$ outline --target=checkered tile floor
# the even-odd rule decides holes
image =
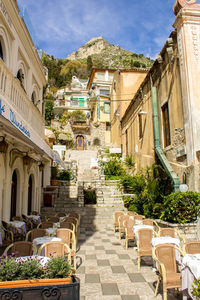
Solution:
[[[93,232],[86,229],[82,231],[79,237],[80,244],[77,254],[77,261],[80,265],[77,270],[76,275],[80,278],[81,284],[81,300],[145,300],[162,299],[162,291],[161,288],[158,295],[155,299],[154,293],[157,276],[153,271],[151,257],[141,261],[141,271],[137,271],[137,253],[134,245],[127,250],[124,247],[124,240],[119,241],[118,232],[114,234],[112,228],[107,227]],[[182,299],[181,293],[174,291],[168,293],[168,300]]]

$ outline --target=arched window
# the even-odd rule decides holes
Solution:
[[[31,96],[31,99],[33,104],[36,104],[36,94],[34,90]]]
[[[2,43],[0,40],[0,57],[3,61],[4,59],[3,50]]]
[[[22,69],[19,69],[17,73],[17,78],[18,78],[20,82],[22,87],[24,88],[24,75]]]

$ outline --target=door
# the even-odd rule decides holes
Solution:
[[[84,137],[82,136],[77,136],[76,141],[76,149],[79,150],[84,150]]]
[[[11,194],[11,204],[10,215],[10,219],[11,221],[13,217],[16,216],[16,212],[17,198],[17,174],[16,169],[13,173],[12,179]]]
[[[28,190],[28,214],[29,216],[32,210],[32,186],[33,188],[32,180],[32,176],[29,177]]]

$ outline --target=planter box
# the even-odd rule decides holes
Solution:
[[[177,229],[180,233],[187,241],[194,240],[198,240],[197,231],[197,222],[192,223],[180,224],[174,224],[169,222],[163,221],[159,219],[154,220],[156,221],[161,228],[165,227]]]
[[[55,279],[29,280],[19,281],[9,282],[9,286],[1,288],[0,285],[0,300],[12,299],[19,300],[32,300],[30,299],[39,300],[80,300],[80,282],[78,278],[72,275],[71,280],[65,279]],[[2,286],[6,286],[6,282],[1,282]],[[20,281],[23,286],[20,286]]]

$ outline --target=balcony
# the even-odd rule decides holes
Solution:
[[[74,120],[70,121],[71,125],[73,131],[89,131],[90,129],[90,122],[88,118],[86,121],[80,121]]]
[[[35,143],[41,145],[44,137],[44,121],[40,111],[33,103],[21,86],[20,81],[16,78],[12,74],[2,60],[0,60],[0,115],[6,119],[16,128],[28,138],[32,140]]]

